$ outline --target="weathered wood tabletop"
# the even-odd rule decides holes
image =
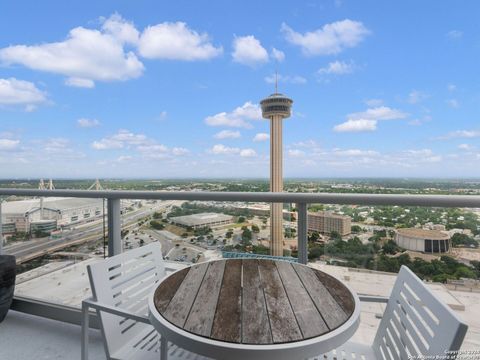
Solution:
[[[340,281],[321,271],[296,263],[258,259],[230,259],[197,264],[174,273],[160,283],[154,295],[154,304],[161,316],[176,326],[194,334],[217,340],[243,344],[277,344],[304,340],[325,334],[337,328],[347,321],[354,311],[355,304],[352,294]]]

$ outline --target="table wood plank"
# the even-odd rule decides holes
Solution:
[[[343,309],[319,280],[315,273],[314,269],[298,264],[292,264],[302,282],[330,330],[333,330],[345,322],[348,318]]]
[[[278,343],[301,340],[303,338],[279,274],[273,260],[262,260],[258,266],[262,284],[264,291],[267,308],[272,334],[273,342]]]
[[[182,283],[190,268],[186,268],[179,271],[173,275],[167,277],[156,290],[154,296],[154,300],[155,306],[160,313],[163,313],[172,299],[181,283]]]
[[[277,261],[276,265],[288,297],[304,339],[309,338],[323,334],[329,331],[328,328],[306,289],[304,287],[296,272],[290,263],[283,261]]]
[[[353,296],[348,289],[341,282],[330,275],[325,273],[321,271],[315,271],[316,275],[340,305],[347,315],[349,316],[353,313],[355,305]]]
[[[251,344],[268,344],[272,343],[272,338],[263,290],[258,269],[258,260],[252,259],[243,259],[242,264],[243,269],[242,314],[242,343]]]
[[[224,272],[225,264],[224,260],[209,262],[208,268],[202,282],[185,324],[184,329],[202,336],[210,336],[211,331],[216,309]]]
[[[226,261],[223,280],[218,300],[217,307],[210,337],[218,340],[241,343],[241,307],[242,301],[241,296],[242,292],[241,283],[242,263],[242,259],[233,259]]]
[[[208,267],[208,263],[201,263],[190,268],[190,270],[183,280],[174,296],[167,307],[163,315],[170,322],[179,327],[183,328],[187,317],[191,308]]]

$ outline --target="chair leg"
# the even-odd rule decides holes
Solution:
[[[168,358],[168,342],[165,336],[161,336],[160,342],[160,359],[163,360],[167,360]]]
[[[88,334],[89,328],[89,309],[88,305],[84,304],[82,304],[82,329],[81,350],[81,359],[84,360],[88,360],[88,348],[89,338]]]

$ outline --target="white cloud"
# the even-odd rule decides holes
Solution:
[[[168,115],[167,111],[162,111],[159,116],[159,120],[163,120],[167,119]]]
[[[257,155],[256,151],[250,148],[246,148],[248,149],[242,149],[240,152],[240,156],[243,157],[253,157],[257,156]]]
[[[337,156],[353,157],[372,156],[376,156],[381,155],[376,151],[371,150],[351,149],[344,149],[346,150],[338,149],[333,149],[333,154]]]
[[[458,101],[459,100],[453,99],[449,99],[445,101],[450,107],[454,108],[458,108],[460,105]]]
[[[103,20],[102,28],[106,33],[110,34],[117,39],[123,43],[135,45],[138,43],[139,37],[139,31],[135,27],[133,23],[125,20],[117,13],[111,15],[108,19],[101,18],[102,22]]]
[[[421,149],[417,150],[415,149],[413,150],[407,150],[403,151],[404,154],[409,157],[413,158],[418,162],[433,163],[440,162],[443,158],[439,155],[435,155],[431,149]]]
[[[73,87],[86,88],[93,88],[95,87],[95,83],[93,80],[80,78],[71,77],[64,80],[65,85]]]
[[[343,61],[337,61],[331,62],[326,67],[318,69],[318,74],[322,75],[326,75],[330,74],[339,75],[349,74],[354,72],[355,66],[353,62],[347,63]]]
[[[254,136],[253,141],[255,142],[259,142],[268,141],[270,139],[270,135],[267,133],[258,133]]]
[[[233,43],[233,50],[232,55],[233,61],[246,65],[250,66],[254,66],[263,63],[268,62],[269,58],[268,54],[265,48],[261,45],[260,41],[250,34],[249,36],[235,37]]]
[[[7,139],[1,139],[0,137],[0,151],[8,151],[17,149],[20,142],[19,140]]]
[[[271,55],[272,58],[277,61],[280,62],[284,61],[285,57],[285,53],[282,51],[275,48],[272,48]]]
[[[97,150],[101,150],[120,149],[125,147],[134,146],[138,146],[138,150],[142,151],[141,146],[146,146],[151,144],[151,141],[147,139],[146,135],[140,134],[135,134],[129,131],[124,129],[120,129],[117,133],[109,137],[106,137],[98,141],[94,141],[92,144],[92,147]]]
[[[147,144],[143,144],[139,145],[136,149],[141,152],[145,153],[149,153],[151,155],[158,153],[165,153],[168,151],[168,147],[162,144],[149,143]]]
[[[190,151],[188,149],[181,147],[174,147],[172,150],[172,154],[176,156],[182,156],[188,154]]]
[[[165,22],[163,23],[148,27],[143,31],[140,37],[138,48],[140,55],[146,58],[155,59],[182,60],[186,61],[207,60],[220,55],[223,51],[222,47],[216,47],[211,43],[207,33],[199,33],[189,28],[185,22]]]
[[[279,74],[271,74],[271,75],[264,78],[265,81],[270,84],[275,84],[276,81],[284,83],[299,84],[303,84],[307,83],[307,79],[301,76],[296,75],[292,76],[287,76]]]
[[[93,149],[98,150],[105,150],[118,149],[123,148],[124,144],[122,142],[113,140],[109,138],[104,138],[98,141],[94,141],[91,145]]]
[[[363,112],[353,113],[347,115],[347,121],[337,125],[332,129],[337,132],[353,132],[376,131],[378,121],[383,120],[403,119],[409,115],[401,111],[385,106],[379,106],[381,107],[370,108]]]
[[[436,139],[442,140],[446,140],[456,138],[473,138],[480,137],[480,130],[459,130],[448,133],[447,135],[442,136]]]
[[[0,78],[0,106],[4,105],[9,106],[26,106],[26,110],[29,111],[33,110],[35,106],[47,102],[47,97],[45,93],[37,88],[33,83],[15,78],[3,79]]]
[[[224,139],[231,138],[229,139],[240,138],[241,136],[241,135],[239,131],[223,130],[214,135],[214,138],[219,139]]]
[[[290,149],[287,154],[288,154],[289,157],[301,157],[305,156],[305,152],[301,150],[297,149]]]
[[[408,97],[407,102],[411,104],[416,104],[422,101],[428,97],[428,95],[423,92],[417,90],[413,90],[409,93]]]
[[[78,27],[71,30],[66,40],[59,42],[28,46],[24,45],[9,46],[0,50],[0,60],[5,64],[20,64],[32,69],[65,75],[69,78],[66,82],[67,85],[88,87],[93,87],[94,81],[121,81],[136,78],[142,75],[144,67],[133,52],[124,52],[122,41],[110,34],[103,31],[89,29]]]
[[[310,139],[309,140],[297,142],[292,144],[294,146],[298,147],[302,147],[312,149],[319,149],[320,147],[320,146],[317,141]]]
[[[123,156],[119,156],[116,161],[119,162],[128,162],[133,159],[133,157],[128,155],[121,155]]]
[[[229,147],[222,144],[217,144],[207,151],[210,153],[216,155],[239,155],[242,157],[253,157],[257,156],[257,154],[255,150],[250,148],[240,149],[242,148],[234,147]]]
[[[211,148],[209,152],[216,155],[223,154],[221,155],[230,154],[237,154],[241,151],[240,150],[239,148],[228,147],[222,144],[216,144]]]
[[[387,106],[378,106],[380,107],[370,108],[363,112],[354,113],[348,114],[346,118],[355,120],[359,119],[382,120],[391,120],[407,118],[408,114],[396,109],[393,109]]]
[[[359,132],[372,131],[376,130],[377,122],[376,120],[361,119],[353,120],[350,119],[345,122],[334,126],[333,130],[337,132]]]
[[[459,39],[463,37],[463,32],[458,30],[451,30],[446,34],[447,38],[451,40],[455,40]]]
[[[383,104],[383,100],[381,99],[372,98],[365,101],[365,103],[367,106],[374,107],[382,106]]]
[[[96,119],[81,118],[77,120],[77,122],[78,126],[84,128],[88,128],[97,127],[101,125],[100,121]]]
[[[328,55],[337,54],[347,48],[351,48],[357,46],[371,32],[360,22],[347,19],[324,25],[322,28],[302,34],[295,31],[285,24],[282,24],[281,30],[284,34],[287,41],[293,44],[301,47],[302,51],[305,55]]]
[[[464,150],[470,150],[474,148],[471,145],[467,144],[459,144],[458,147],[459,149]]]
[[[457,87],[455,84],[448,84],[447,87],[448,91],[452,92],[456,91]]]
[[[250,102],[246,102],[245,104],[237,108],[230,112],[222,112],[208,117],[204,120],[207,125],[212,126],[220,126],[237,127],[250,128],[253,126],[248,122],[251,120],[258,120],[262,119],[261,110],[258,105]]]

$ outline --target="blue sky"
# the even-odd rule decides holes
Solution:
[[[90,178],[95,177],[267,177],[269,160],[269,123],[261,119],[258,102],[274,91],[274,72],[278,69],[279,89],[294,100],[292,117],[284,121],[284,172],[286,177],[480,177],[480,30],[478,2],[434,1],[262,1],[104,1],[100,2],[28,1],[3,2],[0,8],[0,171],[0,177]]]

